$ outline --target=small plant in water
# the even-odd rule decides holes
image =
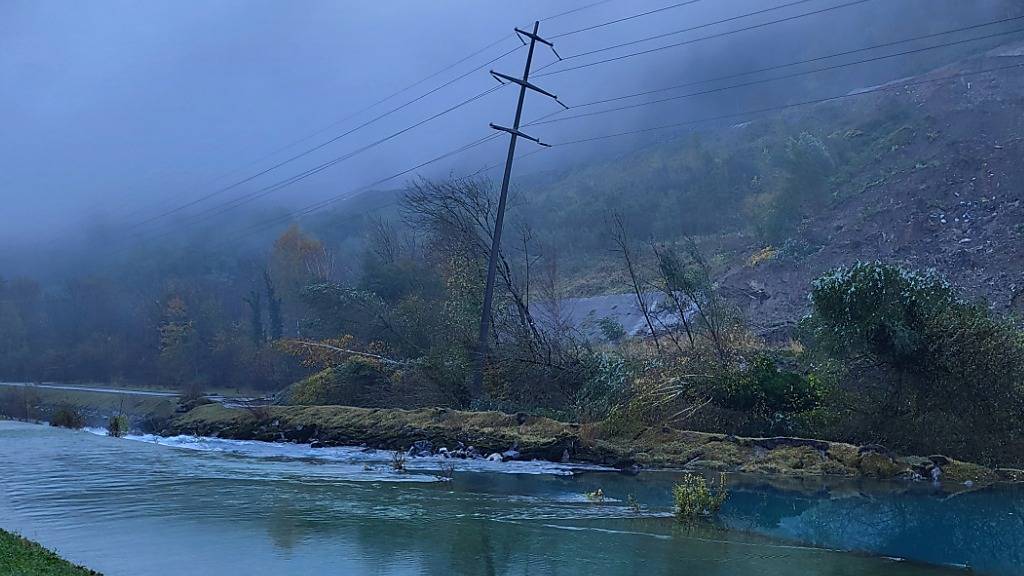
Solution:
[[[725,485],[725,477],[723,473],[719,478],[718,485],[708,482],[703,476],[695,474],[685,474],[673,488],[676,518],[678,522],[690,524],[716,515],[729,495]]]
[[[605,496],[601,488],[598,488],[594,491],[585,493],[585,497],[592,502],[599,503],[603,503],[605,499]]]
[[[111,417],[108,421],[107,430],[109,436],[121,438],[126,435],[129,429],[129,424],[127,416],[119,414]]]
[[[391,466],[394,471],[399,472],[405,472],[406,468],[406,456],[405,452],[401,451],[394,451],[392,454]]]
[[[642,508],[640,504],[636,498],[633,494],[628,494],[626,502],[627,506],[635,513],[641,512]]]
[[[439,468],[439,472],[438,477],[449,480],[453,479],[455,468],[455,464],[452,462],[447,462],[441,462]]]

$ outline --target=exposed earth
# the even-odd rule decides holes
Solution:
[[[921,76],[889,83],[884,90],[788,113],[785,121],[811,127],[830,126],[826,139],[866,138],[863,118],[878,117],[879,110],[906,109],[906,121],[886,126],[890,131],[873,146],[875,152],[820,211],[805,218],[799,229],[803,239],[794,251],[770,245],[766,257],[753,265],[748,258],[766,246],[751,237],[723,237],[715,241],[749,257],[733,265],[722,281],[732,299],[746,310],[749,320],[764,333],[782,332],[808,310],[807,294],[812,280],[835,266],[876,259],[900,263],[916,269],[937,269],[973,298],[984,298],[996,312],[1024,315],[1024,171],[1024,72],[1024,43],[1014,43]],[[734,128],[740,132],[755,129],[749,124]]]

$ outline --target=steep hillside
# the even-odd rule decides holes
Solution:
[[[863,89],[822,103],[796,106],[731,125],[706,126],[619,157],[529,178],[518,215],[559,251],[559,264],[568,296],[628,292],[620,261],[611,253],[606,222],[611,212],[623,216],[641,253],[647,240],[672,243],[692,235],[715,266],[724,291],[760,332],[784,337],[806,310],[811,280],[837,265],[877,259],[903,263],[915,268],[936,268],[973,296],[987,300],[999,312],[1024,313],[1024,123],[1024,44],[1018,41],[917,76]]]
[[[793,115],[794,122],[813,126],[828,139],[865,137],[856,128],[881,111],[897,106],[912,108],[912,118],[885,136],[883,145],[857,169],[857,174],[834,191],[834,200],[802,221],[796,242],[802,244],[795,255],[778,246],[774,257],[755,265],[736,263],[724,280],[736,301],[744,305],[750,318],[764,328],[798,318],[806,308],[806,293],[812,279],[830,268],[858,260],[882,259],[905,263],[915,268],[936,268],[973,296],[984,298],[998,311],[1024,314],[1024,162],[1024,75],[1021,68],[1007,68],[1024,62],[1024,45],[1018,42],[916,78],[891,83],[892,89],[825,105]],[[744,239],[740,249],[750,254],[765,246],[755,238]],[[925,83],[929,80],[964,74],[961,78]]]

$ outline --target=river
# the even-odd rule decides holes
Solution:
[[[966,573],[948,565],[967,564],[984,574],[1016,575],[1024,564],[1024,491],[1015,487],[999,487],[952,495],[924,485],[813,481],[780,488],[751,478],[731,477],[732,491],[721,516],[724,528],[684,529],[672,523],[670,489],[676,474],[648,472],[634,477],[596,469],[572,470],[559,464],[459,462],[452,480],[439,479],[435,459],[409,459],[407,473],[393,472],[386,452],[194,438],[137,436],[121,440],[91,433],[0,420],[0,527],[18,532],[108,576],[129,575],[448,574],[540,574],[587,575],[622,574],[916,576]],[[592,503],[584,494],[601,487],[606,501]],[[625,504],[630,494],[642,505],[638,511]]]

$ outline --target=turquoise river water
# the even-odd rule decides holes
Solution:
[[[927,484],[838,481],[767,482],[763,479],[729,476],[731,494],[722,512],[721,526],[686,529],[671,521],[671,491],[677,472],[646,472],[632,477],[596,468],[576,469],[556,464],[457,462],[453,480],[438,478],[438,459],[410,459],[405,474],[390,470],[390,454],[350,448],[313,449],[306,446],[185,437],[134,436],[117,440],[93,431],[70,431],[39,425],[0,421],[0,528],[16,531],[108,576],[191,575],[422,574],[597,575],[614,574],[913,576],[978,573],[1005,576],[1024,573],[1024,489],[1007,486],[959,491],[942,490]],[[605,501],[592,503],[584,494],[601,487]],[[625,504],[631,495],[641,508]]]

